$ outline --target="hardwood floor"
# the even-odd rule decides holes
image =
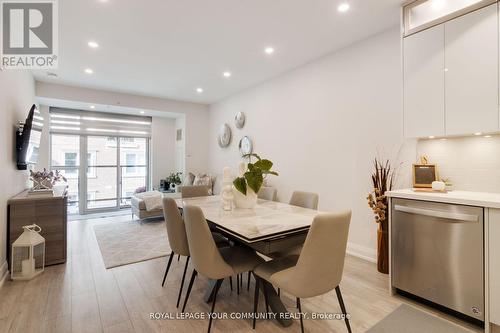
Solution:
[[[178,261],[174,259],[164,289],[161,284],[166,262],[166,257],[110,269],[105,269],[93,230],[92,224],[131,220],[129,215],[98,219],[72,221],[68,223],[68,260],[66,264],[47,267],[43,274],[28,282],[6,282],[0,292],[0,333],[15,332],[23,333],[36,332],[186,332],[194,333],[207,331],[208,320],[150,320],[150,313],[180,313],[175,306],[185,258]],[[403,303],[410,303],[479,332],[478,328],[436,312],[398,296],[390,296],[388,290],[388,277],[377,272],[373,264],[348,255],[345,266],[344,276],[341,286],[347,309],[350,314],[353,332],[364,332]],[[272,320],[258,320],[256,330],[251,330],[251,320],[228,320],[214,320],[211,332],[301,332],[298,320],[285,329]],[[250,292],[246,292],[246,277],[245,287],[239,295],[230,291],[229,283],[224,282],[217,298],[216,312],[251,312],[253,308],[253,280]],[[302,300],[302,312],[341,313],[334,290],[325,296]],[[207,283],[200,275],[194,285],[186,312],[210,312],[210,305],[202,301]],[[304,320],[305,332],[346,332],[344,322],[337,320]],[[291,312],[295,312],[295,300],[287,295],[282,293],[283,302]],[[264,309],[263,297],[259,297],[262,302],[259,306],[260,311]]]

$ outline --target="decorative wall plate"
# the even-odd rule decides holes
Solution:
[[[219,130],[218,139],[219,140],[217,140],[220,147],[222,148],[226,147],[230,144],[231,140],[231,131],[230,127],[226,124],[222,124]]]
[[[244,136],[239,142],[239,149],[242,156],[249,154],[251,154],[253,151],[253,143],[249,136]]]
[[[235,116],[235,126],[239,129],[243,128],[245,123],[246,118],[244,113],[242,112],[238,112]]]

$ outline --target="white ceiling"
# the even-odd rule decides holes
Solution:
[[[203,103],[213,103],[355,42],[397,25],[399,21],[401,0],[64,0],[59,2],[59,69],[55,70],[57,78],[48,77],[45,71],[35,71],[36,80],[43,81]],[[351,9],[346,13],[338,13],[337,6],[343,2],[349,2]],[[276,51],[271,57],[262,52],[266,46],[273,46]],[[86,43],[93,39],[101,45],[96,49],[90,49]],[[228,79],[222,77],[223,71],[232,71],[232,77]],[[84,73],[84,68],[92,68],[95,74],[89,75]],[[203,86],[204,92],[200,95],[194,90]]]

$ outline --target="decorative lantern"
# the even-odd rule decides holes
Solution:
[[[23,226],[24,231],[21,235],[12,245],[11,272],[11,278],[14,280],[28,280],[43,272],[44,271],[45,251],[45,239],[40,235],[41,229],[38,225],[34,224],[33,225]]]

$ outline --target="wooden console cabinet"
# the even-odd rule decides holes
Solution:
[[[51,194],[43,195],[29,195],[27,190],[8,200],[8,217],[7,232],[8,240],[7,244],[8,262],[10,267],[11,255],[11,244],[21,235],[23,231],[22,227],[26,225],[35,224],[39,225],[42,230],[40,234],[45,238],[45,265],[49,265],[65,263],[67,255],[67,195],[56,197]]]

